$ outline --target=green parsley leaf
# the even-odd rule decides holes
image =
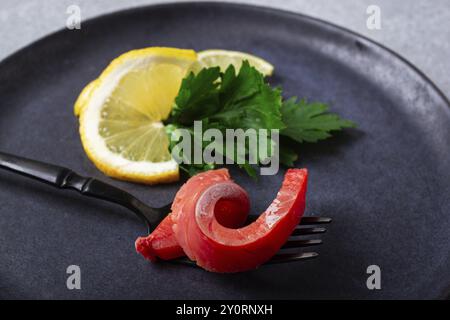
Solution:
[[[244,60],[238,74],[231,64],[223,74],[218,67],[204,68],[197,74],[191,73],[183,80],[170,117],[166,122],[166,129],[170,137],[176,128],[188,129],[192,142],[194,133],[193,126],[195,120],[202,120],[203,130],[210,129],[218,129],[226,138],[226,129],[240,129],[245,130],[254,129],[256,133],[260,129],[267,129],[267,135],[256,135],[257,147],[252,147],[247,137],[239,150],[233,150],[234,155],[229,153],[221,142],[215,142],[214,147],[207,141],[200,142],[204,151],[208,148],[215,151],[215,155],[231,158],[236,163],[238,159],[245,162],[238,165],[252,177],[257,178],[257,172],[254,165],[250,165],[250,159],[256,159],[258,163],[262,163],[266,158],[261,156],[259,148],[261,143],[265,142],[267,158],[272,156],[273,144],[270,134],[270,129],[279,129],[286,139],[280,139],[279,154],[280,163],[287,166],[293,166],[298,157],[292,144],[296,142],[315,142],[330,137],[332,132],[357,126],[352,122],[341,118],[337,115],[328,112],[328,105],[321,103],[309,103],[305,100],[298,101],[295,97],[283,102],[280,88],[273,88],[265,81],[264,76]],[[193,159],[187,159],[188,155],[181,154],[183,161],[179,167],[188,174],[193,175],[199,172],[213,169],[217,166],[211,163],[187,164],[188,162],[193,163]],[[175,134],[175,141],[171,140],[169,148],[171,152],[181,138],[177,139]],[[287,137],[294,139],[287,144]]]
[[[168,122],[173,125],[191,128],[195,120],[202,120],[204,130],[213,128],[218,129],[226,136],[226,129],[240,129],[244,130],[251,129],[280,129],[285,128],[280,111],[282,100],[280,90],[271,88],[264,80],[264,76],[246,61],[244,61],[238,74],[231,64],[224,73],[220,73],[219,68],[215,67],[202,69],[197,75],[191,73],[184,79]],[[236,162],[240,159],[248,160],[251,156],[259,161],[266,160],[259,156],[258,150],[251,147],[246,138],[243,154],[235,152],[232,156],[222,149],[217,152],[230,158]],[[270,158],[272,149],[272,142],[268,131],[268,135],[256,136],[257,143],[259,147],[259,139],[266,139],[266,154]],[[250,176],[257,176],[254,168],[247,163],[240,165]],[[188,173],[197,172],[201,165],[189,165]],[[206,164],[202,167],[210,167],[212,164]]]
[[[281,108],[282,118],[287,127],[281,130],[281,134],[289,137],[298,142],[316,142],[330,137],[332,131],[337,131],[346,128],[353,128],[357,126],[354,122],[340,118],[338,115],[328,112],[328,105],[321,103],[309,103],[304,99],[297,101],[296,96],[284,102]]]
[[[213,67],[211,68],[203,69],[196,75],[191,72],[182,82],[181,87],[175,101],[169,122],[185,125],[191,125],[193,121],[202,119],[216,112],[219,107],[218,92],[219,83],[217,81],[220,75],[220,67]]]
[[[288,147],[282,144],[281,143],[279,151],[279,155],[280,163],[288,167],[292,167],[294,166],[294,162],[298,159],[298,157],[297,153]]]
[[[248,63],[248,61],[244,61],[237,76],[234,68],[231,64],[222,76],[220,91],[220,100],[221,108],[210,117],[211,121],[218,122],[222,126],[228,128],[257,129],[281,129],[285,127],[281,117],[280,109],[282,101],[280,90],[271,88],[265,81],[263,75]]]
[[[254,167],[251,165],[247,163],[242,164],[238,165],[241,169],[245,170],[245,171],[251,178],[256,179],[257,179],[257,173]]]
[[[201,164],[194,164],[193,155],[189,156],[184,154],[180,151],[176,153],[177,157],[179,155],[181,159],[176,159],[179,163],[179,167],[190,176],[194,175],[201,172],[211,170],[215,168],[215,164],[202,162]],[[174,151],[175,146],[182,141],[182,137],[177,134],[177,129],[185,129],[189,132],[191,141],[191,146],[193,150],[194,139],[193,138],[194,133],[191,127],[184,127],[179,125],[173,124],[169,124],[165,126],[166,133],[169,137],[169,150],[170,152]],[[203,150],[208,143],[204,142]]]

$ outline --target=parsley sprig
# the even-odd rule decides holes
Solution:
[[[306,142],[316,142],[330,137],[332,132],[356,126],[354,122],[340,118],[338,115],[329,112],[328,106],[323,103],[308,103],[305,99],[299,100],[295,97],[285,101],[282,100],[281,89],[272,87],[265,81],[264,76],[245,60],[238,73],[231,64],[222,74],[219,67],[204,68],[198,74],[190,73],[182,82],[181,87],[166,126],[169,136],[178,128],[186,128],[193,134],[193,124],[195,120],[202,121],[203,130],[212,128],[217,129],[224,133],[227,128],[234,129],[279,129],[282,136],[286,136],[299,143]],[[279,150],[281,164],[292,167],[298,155],[286,145],[281,144]],[[190,175],[203,171],[212,169],[216,166],[212,163],[190,164],[183,163],[179,166]],[[257,171],[247,162],[240,165],[249,175],[255,177]],[[247,143],[244,148],[246,156],[258,157],[258,150],[252,150]],[[262,138],[267,140],[269,157],[272,150],[270,135]],[[171,142],[170,149],[176,145],[177,140]],[[206,148],[209,143],[202,143],[202,148]],[[266,159],[256,158],[260,163]],[[226,153],[218,147],[219,152]]]

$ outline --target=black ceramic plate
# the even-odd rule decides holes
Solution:
[[[329,228],[317,259],[295,264],[267,266],[252,272],[230,275],[215,274],[192,268],[168,264],[150,264],[134,251],[134,239],[145,233],[145,227],[126,210],[67,192],[62,192],[5,172],[0,173],[0,298],[369,298],[437,298],[446,296],[450,283],[450,104],[426,77],[397,55],[365,38],[324,22],[300,15],[268,9],[230,4],[187,3],[140,8],[105,16],[83,23],[80,31],[60,31],[33,44],[0,63],[0,150],[70,167],[82,174],[100,178],[127,189],[151,205],[164,205],[172,199],[180,184],[149,187],[113,181],[103,176],[87,159],[81,147],[77,131],[77,120],[72,113],[72,106],[80,90],[104,68],[111,59],[130,49],[152,46],[171,46],[197,49],[220,48],[246,51],[264,57],[277,67],[272,82],[282,85],[286,96],[296,95],[330,103],[332,110],[357,122],[359,127],[320,144],[300,147],[301,158],[296,165],[310,169],[307,213],[332,217],[334,222]],[[262,211],[275,195],[284,174],[261,178],[257,183],[233,170],[234,177],[250,192],[254,211]],[[66,268],[71,264],[80,265],[82,273],[82,291],[66,289]],[[368,291],[366,268],[374,264],[382,268],[381,290]]]

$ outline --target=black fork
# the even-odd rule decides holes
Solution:
[[[0,168],[28,177],[61,189],[70,189],[75,190],[83,195],[94,198],[100,199],[120,205],[132,211],[147,225],[150,234],[166,216],[170,213],[171,203],[165,206],[158,208],[153,208],[145,204],[129,193],[116,187],[96,179],[81,176],[69,169],[63,167],[0,152]],[[316,257],[319,254],[315,252],[298,252],[299,248],[322,244],[322,240],[318,239],[301,239],[298,237],[309,235],[316,235],[326,232],[326,229],[322,227],[309,227],[312,225],[317,225],[326,224],[331,222],[331,218],[319,217],[303,217],[300,223],[293,232],[291,236],[286,243],[277,254],[267,264],[298,261]],[[186,258],[175,259],[175,262],[191,265],[196,263]],[[254,215],[249,215],[248,223],[255,221],[258,216]]]

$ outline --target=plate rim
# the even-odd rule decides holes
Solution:
[[[132,14],[141,10],[162,9],[176,7],[203,6],[214,6],[218,8],[224,7],[237,8],[244,8],[251,10],[269,13],[275,13],[292,18],[301,20],[320,25],[324,25],[342,34],[355,40],[361,40],[381,50],[382,53],[396,59],[406,67],[411,69],[421,80],[427,83],[430,87],[445,104],[447,108],[450,108],[450,98],[445,95],[443,90],[428,76],[420,69],[405,57],[386,46],[357,32],[331,22],[315,17],[298,12],[268,6],[234,2],[216,1],[191,1],[181,2],[172,1],[168,2],[138,6],[97,15],[86,20],[81,24],[88,24],[93,23],[99,20],[112,18],[122,14]],[[16,50],[0,60],[0,69],[11,60],[24,52],[29,50],[43,42],[54,36],[61,35],[66,32],[73,32],[65,28],[61,28],[45,35]]]

